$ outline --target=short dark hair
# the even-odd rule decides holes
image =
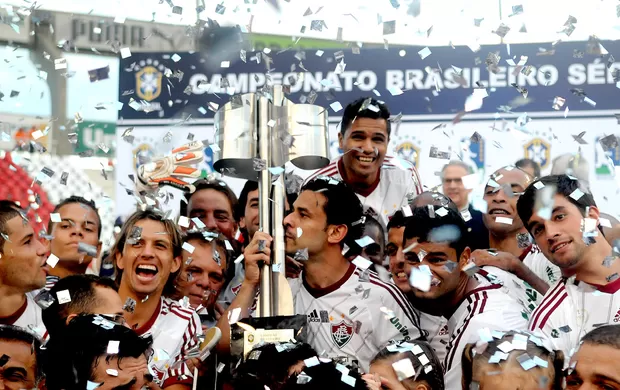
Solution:
[[[235,389],[254,390],[252,389],[264,390],[265,386],[271,387],[275,383],[283,383],[289,378],[289,369],[299,362],[318,355],[311,346],[305,343],[268,343],[254,347],[248,355],[248,358],[235,369],[233,383]]]
[[[8,221],[16,217],[21,216],[23,217],[23,211],[15,202],[8,200],[0,200],[0,254],[3,253],[3,248],[6,240],[4,235],[8,236],[11,233],[8,228]]]
[[[116,260],[116,254],[123,254],[124,246],[132,231],[136,223],[142,220],[150,220],[160,222],[164,225],[166,232],[170,235],[173,257],[177,257],[181,256],[183,243],[181,233],[175,223],[171,220],[166,218],[164,214],[148,207],[146,210],[140,210],[135,212],[127,219],[123,225],[115,243],[111,249],[108,257],[109,261],[114,265],[116,283],[120,286],[123,270],[118,267]],[[173,294],[175,290],[174,283],[179,271],[170,274],[162,295]]]
[[[87,207],[93,210],[97,217],[98,227],[98,238],[102,237],[101,236],[102,228],[102,222],[98,210],[94,201],[85,199],[84,197],[78,196],[73,195],[63,200],[54,207],[52,213],[56,213],[64,206],[70,204],[79,204],[84,207]],[[54,224],[51,220],[48,223],[48,233],[51,234]]]
[[[42,364],[43,361],[42,356],[41,342],[37,336],[23,328],[11,325],[0,325],[0,340],[11,342],[20,342],[31,346],[31,350],[35,353],[35,380],[37,384],[43,379],[44,375]]]
[[[405,226],[408,217],[405,217],[405,213],[400,209],[394,212],[389,218],[388,224],[387,225],[387,229],[388,231],[393,228],[400,228]]]
[[[582,338],[582,342],[591,344],[600,345],[605,345],[616,349],[620,349],[620,325],[604,325],[595,328],[589,332]]]
[[[557,194],[563,195],[567,200],[573,204],[580,210],[582,214],[585,214],[587,207],[596,206],[593,196],[578,180],[573,179],[567,175],[551,175],[540,178],[530,184],[519,198],[517,202],[517,208],[518,214],[528,231],[530,231],[529,221],[534,213],[534,209],[536,202],[538,188],[542,183],[545,187],[550,185],[555,191],[554,195]],[[577,200],[570,196],[576,189],[580,189],[584,194]]]
[[[184,192],[185,202],[181,201],[180,208],[181,215],[189,216],[189,210],[188,205],[192,197],[199,191],[210,189],[221,193],[225,195],[229,201],[233,215],[232,217],[236,219],[235,213],[238,208],[238,198],[229,186],[222,180],[209,178],[205,179],[199,179],[192,183],[195,188],[194,192]]]
[[[540,165],[535,161],[531,159],[525,158],[518,160],[515,164],[516,167],[520,169],[531,167],[534,171],[535,178],[539,178],[541,174],[541,172]]]
[[[70,302],[60,304],[55,298],[50,306],[43,310],[42,314],[42,318],[46,328],[51,337],[52,337],[66,327],[65,323],[67,318],[71,314],[97,314],[92,312],[93,306],[100,304],[95,287],[103,287],[112,289],[117,292],[117,288],[113,280],[93,275],[70,275],[59,280],[49,291],[52,297],[56,298],[57,293],[61,291],[67,290],[71,298]],[[97,313],[100,314],[115,314],[113,313]]]
[[[258,190],[258,182],[250,180],[247,180],[241,192],[238,200],[238,204],[236,210],[234,210],[235,215],[235,219],[238,223],[241,218],[245,216],[245,209],[247,205],[249,194],[250,192]]]
[[[363,207],[358,197],[349,185],[340,180],[324,176],[319,176],[307,182],[301,189],[301,192],[308,191],[319,193],[327,199],[324,205],[324,210],[328,225],[346,225],[348,230],[344,240],[339,244],[351,246],[354,241],[362,236],[364,227],[364,214]]]
[[[370,97],[364,97],[356,100],[347,105],[344,111],[341,123],[341,134],[345,134],[356,118],[385,119],[386,121],[386,126],[388,137],[390,136],[391,131],[390,112],[386,105],[382,102]],[[378,109],[377,111],[367,108],[371,105]]]
[[[524,351],[513,350],[507,355],[520,355],[524,353],[528,354],[531,358],[538,357],[544,361],[551,362],[550,368],[554,369],[554,376],[552,386],[552,390],[561,390],[564,379],[563,371],[564,359],[564,355],[562,351],[550,351],[531,339],[531,333],[522,331],[507,331],[500,339],[494,338],[488,342],[483,352],[477,354],[474,350],[476,343],[471,343],[466,345],[461,357],[462,379],[463,389],[470,389],[474,377],[475,363],[490,364],[494,365],[493,371],[496,371],[495,366],[500,367],[492,363],[488,363],[492,355],[499,351],[503,351],[499,347],[502,343],[514,340],[515,335],[521,335],[527,337],[526,347]]]
[[[396,352],[391,352],[393,345],[383,348],[373,359],[371,364],[384,360],[389,360],[393,363],[403,359],[408,359],[411,363],[416,373],[420,373],[416,376],[409,379],[419,381],[425,381],[431,390],[444,390],[445,386],[444,384],[443,371],[441,363],[435,352],[428,342],[420,340],[411,340],[406,342],[400,341],[392,343],[399,347]],[[429,362],[432,370],[427,373],[419,357],[413,353],[410,349],[402,353],[403,348],[411,348],[412,345],[420,348]],[[406,378],[403,382],[410,380]]]
[[[418,238],[419,242],[429,242],[432,238],[432,234],[438,231],[435,229],[451,226],[456,229],[454,235],[446,233],[444,238],[446,238],[451,248],[455,249],[456,253],[458,259],[463,251],[467,246],[467,227],[460,213],[452,207],[441,206],[437,205],[428,205],[425,207],[414,207],[412,210],[412,216],[407,219],[404,235],[404,241],[413,238]],[[437,211],[441,209],[445,210],[445,215],[441,216]]]
[[[373,227],[379,230],[385,241],[385,231],[386,229],[381,221],[372,216],[368,213],[367,213],[363,216],[365,217],[364,226],[364,230],[362,234],[365,234],[366,229],[368,228],[372,228]]]
[[[255,390],[262,390],[266,388],[276,388],[284,390],[295,390],[299,389],[316,390],[362,390],[367,389],[366,383],[355,369],[351,367],[343,366],[348,369],[348,375],[355,379],[355,385],[351,386],[342,381],[343,373],[337,369],[334,361],[330,360],[326,362],[320,361],[318,365],[303,368],[303,373],[312,379],[306,383],[299,383],[297,374],[289,375],[289,369],[299,362],[313,357],[317,357],[317,353],[308,344],[302,343],[281,343],[273,344],[269,343],[254,347],[245,361],[236,370],[233,383],[234,389]]]
[[[72,320],[64,330],[50,339],[46,346],[44,365],[44,369],[47,375],[47,389],[52,390],[72,390],[85,389],[88,383],[92,378],[93,371],[101,359],[108,361],[113,358],[118,358],[119,364],[125,357],[137,358],[144,355],[148,361],[152,341],[152,337],[140,337],[131,329],[104,319],[103,317],[95,315],[80,315]],[[119,341],[118,354],[109,355],[107,351],[110,341]],[[102,321],[106,324],[105,328],[101,325]]]

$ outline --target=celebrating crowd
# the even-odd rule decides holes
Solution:
[[[91,264],[102,256],[101,220],[95,203],[76,195],[60,202],[52,213],[47,231],[36,236],[24,208],[8,199],[0,203],[0,389],[94,390],[101,389],[382,389],[620,389],[620,324],[620,264],[614,242],[614,221],[601,214],[575,160],[550,176],[541,177],[537,163],[527,159],[496,170],[486,181],[483,198],[486,208],[478,211],[469,204],[468,166],[459,160],[448,162],[441,171],[442,189],[424,187],[413,164],[386,155],[392,121],[387,106],[376,100],[364,97],[346,106],[338,134],[343,155],[307,178],[300,187],[285,197],[287,213],[283,221],[286,258],[285,269],[273,268],[274,272],[286,272],[295,314],[306,318],[301,324],[291,316],[291,332],[274,340],[254,342],[243,335],[274,328],[256,317],[262,268],[272,263],[273,238],[259,227],[259,183],[247,181],[239,197],[220,179],[199,179],[181,201],[181,217],[170,216],[154,206],[138,208],[122,225],[104,263],[113,264],[115,274],[109,279]]]

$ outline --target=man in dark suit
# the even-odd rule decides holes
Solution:
[[[461,161],[451,161],[443,167],[441,174],[443,193],[451,199],[458,207],[467,225],[469,236],[467,242],[471,244],[470,247],[472,251],[476,249],[485,249],[489,247],[489,233],[483,222],[483,216],[481,212],[473,208],[469,203],[468,196],[472,190],[465,188],[463,181],[463,177],[471,174],[471,170],[469,166]]]

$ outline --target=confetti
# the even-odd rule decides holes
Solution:
[[[128,297],[125,302],[122,309],[124,311],[128,311],[126,312],[132,313],[135,311],[136,303],[137,302],[133,299],[129,297]]]
[[[365,236],[361,238],[354,241],[361,247],[364,248],[369,245],[374,243],[375,242],[372,238],[368,236]]]
[[[513,220],[512,218],[502,217],[495,217],[495,222],[504,224],[511,225],[513,224]]]
[[[70,302],[71,300],[70,294],[68,290],[61,290],[63,291],[59,291],[55,294],[57,294],[58,303],[60,304],[64,304]]]
[[[57,223],[62,221],[61,217],[59,213],[51,213],[50,216],[51,222]]]
[[[83,253],[91,257],[95,257],[98,255],[98,251],[97,247],[94,246],[83,242],[80,242],[79,241],[77,251],[78,249],[78,253]]]
[[[100,68],[93,69],[88,71],[89,78],[91,83],[94,82],[109,79],[109,74],[110,70],[109,65],[104,67]]]
[[[118,375],[118,371],[114,369],[106,369],[106,373],[111,376],[117,377]]]
[[[397,375],[399,381],[402,381],[408,378],[415,377],[416,373],[412,363],[410,359],[406,358],[393,363],[392,366],[394,371]]]
[[[59,262],[59,258],[55,255],[54,254],[50,254],[50,255],[46,261],[46,262],[50,267],[54,268],[57,264]]]
[[[107,353],[110,354],[118,354],[119,352],[119,347],[120,341],[116,340],[110,340],[107,347]]]
[[[330,106],[334,112],[338,112],[342,110],[343,108],[340,102],[336,101],[332,103],[331,102]]]
[[[172,61],[177,62],[181,59],[181,56],[175,53],[175,54],[171,56]]]
[[[125,48],[121,48],[120,52],[123,59],[130,57],[131,57],[132,54],[131,53],[130,48],[126,47]]]
[[[194,252],[195,248],[194,246],[187,242],[184,242],[182,246],[182,249],[185,250],[191,254]]]
[[[187,228],[189,227],[189,220],[188,218],[184,216],[180,216],[178,221],[178,225],[182,227]]]
[[[373,263],[370,261],[361,256],[358,255],[355,259],[353,259],[352,263],[362,270],[365,270],[369,268]]]
[[[426,47],[417,52],[419,53],[418,54],[423,61],[425,59],[432,54],[430,49],[427,47]]]

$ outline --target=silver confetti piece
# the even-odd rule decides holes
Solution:
[[[133,313],[135,309],[136,303],[137,302],[133,299],[129,297],[128,297],[125,302],[122,309],[124,311],[126,311],[130,313]]]

